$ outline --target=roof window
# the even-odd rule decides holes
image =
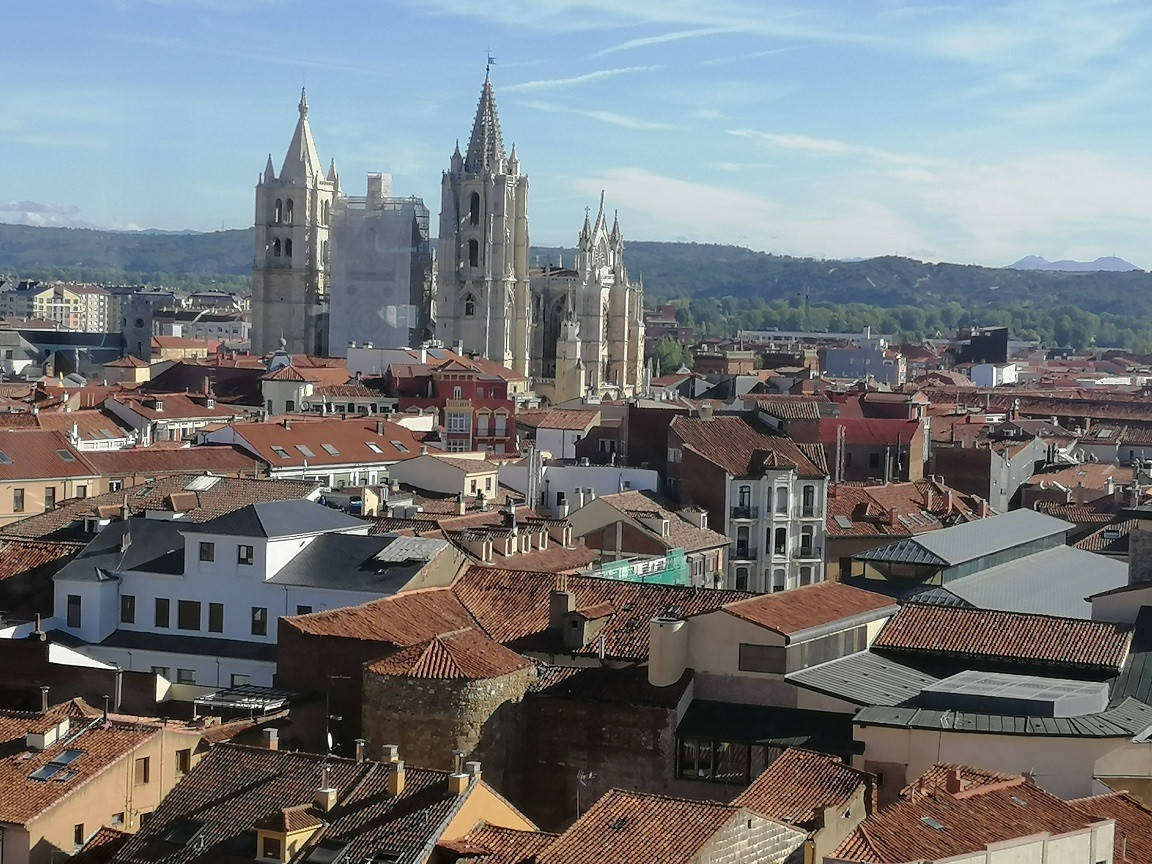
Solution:
[[[315,458],[315,453],[306,445],[300,444],[295,445],[295,447],[301,454],[307,458]]]
[[[373,452],[378,454],[382,454],[383,452],[381,448],[373,442],[365,442],[367,447]]]
[[[291,455],[289,454],[287,450],[279,446],[273,445],[271,448],[274,453],[282,459],[286,460],[291,459]]]
[[[66,462],[72,462],[76,461],[75,456],[67,450],[63,449],[57,449],[56,452],[61,459]]]
[[[409,449],[402,443],[398,441],[391,441],[391,443],[399,452],[404,453],[408,453]]]
[[[339,456],[340,454],[339,450],[333,445],[329,443],[322,443],[321,446],[329,455],[335,456]]]
[[[941,822],[930,816],[922,816],[919,821],[926,826],[938,831],[941,831],[945,829],[945,825]]]
[[[64,782],[77,775],[77,771],[66,769],[68,765],[84,754],[83,750],[66,749],[44,765],[37,769],[29,775],[29,779],[40,781],[46,781],[50,779],[59,782]]]

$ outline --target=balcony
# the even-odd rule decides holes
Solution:
[[[798,545],[794,551],[794,558],[798,560],[818,560],[822,558],[822,547],[813,545]]]
[[[731,556],[731,561],[754,561],[758,559],[758,550],[756,547],[740,546],[735,546]]]
[[[730,518],[741,520],[754,520],[759,518],[759,506],[734,506],[730,508]]]

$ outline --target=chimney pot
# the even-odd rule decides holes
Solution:
[[[291,430],[291,422],[290,418],[285,417],[283,421],[283,427],[287,430]]]
[[[464,764],[464,772],[475,782],[481,780],[482,772],[481,761],[473,761],[469,761]]]
[[[265,749],[272,750],[278,750],[278,730],[275,728],[265,728],[263,731],[263,744]]]
[[[365,753],[366,740],[362,738],[357,738],[355,741],[355,756],[356,762],[360,763],[364,761]]]
[[[388,763],[394,764],[400,762],[399,755],[399,746],[394,744],[385,744],[382,748],[382,761]]]
[[[945,780],[945,788],[947,792],[954,795],[963,790],[963,784],[961,770],[958,768],[953,768],[947,772]]]
[[[41,713],[46,713],[49,708],[49,695],[50,687],[47,685],[40,685],[41,697]]]

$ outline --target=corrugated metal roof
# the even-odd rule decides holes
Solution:
[[[863,651],[786,675],[787,681],[854,703],[864,705],[897,706],[917,697],[923,688],[935,683],[937,678],[868,651]]]
[[[913,708],[876,706],[864,708],[854,716],[854,724],[865,725],[959,731],[990,734],[1029,735],[1061,737],[1128,738],[1152,726],[1152,707],[1131,698],[1126,698],[1119,704],[1101,713],[1069,718],[1028,717]]]
[[[953,566],[1033,541],[1065,532],[1074,527],[1071,523],[1028,509],[1023,509],[925,534],[893,544],[865,551],[856,557],[868,560],[891,561],[903,563],[920,563],[938,566]]]

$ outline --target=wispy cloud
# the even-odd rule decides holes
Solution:
[[[709,27],[666,33],[652,36],[637,38],[604,48],[592,55],[594,57],[601,57],[608,54],[677,41],[704,37],[722,34],[729,34],[741,32],[739,27]]]
[[[518,84],[505,85],[501,87],[501,92],[533,90],[544,90],[570,87],[614,77],[621,75],[660,70],[662,66],[630,66],[617,68],[599,70],[571,77],[558,79],[545,79],[522,82]]]
[[[673,125],[606,111],[575,108],[537,101],[523,101],[518,104],[531,109],[552,113],[571,114],[630,129],[639,130],[673,130],[679,128]]]
[[[799,50],[802,46],[790,46],[734,55],[712,58],[700,61],[699,66],[704,67],[713,67],[746,61]]]
[[[895,153],[868,146],[852,144],[840,140],[815,138],[806,135],[771,133],[747,129],[727,130],[730,135],[754,140],[769,147],[820,155],[843,156],[859,156],[887,164],[902,165],[929,165],[938,164],[938,160],[920,156]]]

